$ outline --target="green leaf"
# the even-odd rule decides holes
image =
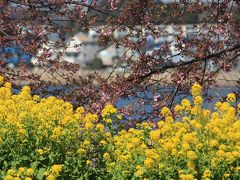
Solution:
[[[4,161],[3,165],[4,163],[4,167],[8,167],[8,162],[6,161]]]
[[[38,161],[34,161],[36,162],[32,162],[30,165],[30,167],[34,168],[32,169],[37,169],[37,167],[39,163]]]
[[[83,180],[84,179],[82,175],[81,174],[81,178],[80,176],[77,180]]]
[[[89,175],[88,170],[84,175],[84,179],[88,179]]]
[[[40,168],[37,175],[37,179],[42,180],[44,176],[44,172],[47,170],[44,168]]]
[[[22,156],[22,159],[25,160],[29,160],[29,157],[25,156]]]

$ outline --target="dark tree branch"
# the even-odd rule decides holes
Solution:
[[[164,71],[168,69],[180,67],[191,64],[198,62],[205,61],[210,59],[216,57],[220,58],[221,56],[222,55],[228,52],[231,52],[240,48],[240,44],[238,44],[230,48],[226,49],[223,50],[215,53],[213,53],[205,57],[201,58],[196,58],[190,61],[182,62],[174,64],[169,62],[168,63],[164,63],[161,67],[152,69],[150,72],[139,77],[142,81],[143,80],[149,77],[150,77],[154,74]],[[133,79],[133,77],[131,75],[128,79],[128,81],[132,81]]]

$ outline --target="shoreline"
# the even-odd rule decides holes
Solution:
[[[240,78],[240,70],[232,70],[234,71],[226,72],[221,71],[215,76],[216,78],[216,88],[220,87],[223,88],[228,88],[240,86],[236,83]],[[86,77],[89,75],[93,74],[98,73],[101,77],[106,78],[111,74],[111,79],[115,79],[118,74],[123,75],[128,76],[127,72],[124,73],[119,71],[117,73],[116,71],[112,73],[109,68],[98,70],[93,70],[80,68],[78,72],[72,76],[77,79],[82,77]],[[65,74],[63,73],[67,74],[67,71],[62,71],[55,73],[54,72],[54,77],[48,72],[44,72],[44,70],[37,67],[35,67],[29,72],[36,74],[42,74],[41,79],[41,80],[46,81],[48,81],[52,79],[53,83],[54,81],[58,83],[59,83],[60,80],[63,86],[65,84],[64,80],[60,75]],[[170,82],[170,80],[171,72],[165,72],[165,73],[158,75],[153,75],[151,78],[152,81],[158,81],[163,80],[166,82]],[[23,82],[19,82],[19,84],[25,84],[27,85],[29,83],[21,81]],[[53,80],[55,78],[59,80]]]

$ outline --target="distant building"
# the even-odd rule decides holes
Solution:
[[[92,62],[97,58],[102,60],[102,64],[105,66],[110,66],[116,63],[124,54],[129,57],[137,58],[138,54],[133,52],[129,49],[126,54],[125,51],[127,50],[122,47],[120,48],[116,48],[110,44],[105,47],[99,46],[97,42],[99,36],[97,32],[94,27],[87,33],[83,32],[77,33],[71,38],[66,41],[66,47],[57,49],[54,48],[53,44],[57,41],[58,37],[52,35],[49,42],[43,45],[42,50],[40,50],[37,56],[41,55],[47,50],[50,54],[47,58],[53,60],[57,58],[57,54],[60,53],[63,55],[59,59],[61,60],[79,64],[84,67]],[[150,54],[155,50],[157,50],[161,48],[166,41],[170,44],[169,53],[167,53],[166,57],[171,59],[175,62],[179,62],[180,60],[185,61],[189,60],[189,57],[185,56],[180,56],[179,50],[175,47],[176,41],[175,37],[178,35],[179,31],[176,31],[172,25],[155,25],[164,30],[159,38],[155,38],[148,32],[142,29],[143,35],[147,36],[145,49],[143,49],[144,52]],[[190,24],[180,25],[177,27],[182,29],[183,35],[186,39],[190,39],[195,36],[195,32],[201,27],[201,24],[197,25],[199,26],[193,30],[194,25]],[[123,30],[113,32],[114,38],[118,39],[126,37],[129,32],[130,31],[126,28]],[[129,39],[136,42],[140,38],[137,34]],[[204,28],[202,31],[204,32]]]

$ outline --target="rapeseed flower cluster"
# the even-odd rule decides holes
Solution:
[[[192,89],[193,97],[193,103],[187,99],[183,99],[181,105],[178,105],[174,108],[177,120],[169,108],[165,107],[161,110],[161,114],[164,118],[158,122],[158,127],[156,128],[149,123],[145,122],[137,125],[138,129],[121,130],[118,134],[113,137],[114,139],[104,157],[107,165],[107,171],[114,177],[126,179],[132,177],[142,179],[224,179],[239,179],[240,147],[240,130],[239,107],[231,104],[237,100],[234,95],[230,94],[227,98],[227,102],[216,102],[216,113],[202,108],[203,100],[201,96],[202,88],[199,84],[195,84]]]
[[[109,104],[103,109],[101,116],[85,112],[84,108],[80,107],[75,110],[71,104],[55,97],[41,98],[36,95],[32,95],[29,86],[24,87],[20,93],[16,95],[11,93],[11,84],[7,82],[0,75],[0,175],[1,179],[23,179],[27,180],[36,179],[94,179],[98,178],[103,179],[239,179],[240,163],[240,105],[236,103],[236,96],[232,94],[228,95],[225,102],[216,102],[214,113],[202,108],[203,100],[201,96],[202,87],[196,83],[192,89],[193,101],[184,98],[181,104],[176,106],[173,112],[166,107],[160,111],[162,119],[157,122],[157,126],[151,122],[139,123],[136,128],[125,129],[119,125],[123,119],[115,107]]]
[[[36,95],[31,95],[31,89],[27,86],[23,87],[20,93],[16,95],[11,92],[11,83],[4,82],[4,78],[0,75],[0,133],[0,179],[37,179],[45,178],[48,179],[54,179],[61,176],[66,176],[63,171],[69,171],[70,166],[65,167],[66,163],[72,163],[75,170],[75,176],[80,176],[92,168],[76,170],[78,164],[84,165],[89,158],[96,158],[98,149],[91,149],[101,141],[104,142],[103,134],[105,130],[104,124],[98,123],[98,118],[97,114],[85,113],[83,106],[74,110],[72,104],[52,96],[42,99]],[[76,161],[71,160],[74,157]],[[105,147],[99,146],[100,149]],[[92,156],[88,155],[92,152]]]

